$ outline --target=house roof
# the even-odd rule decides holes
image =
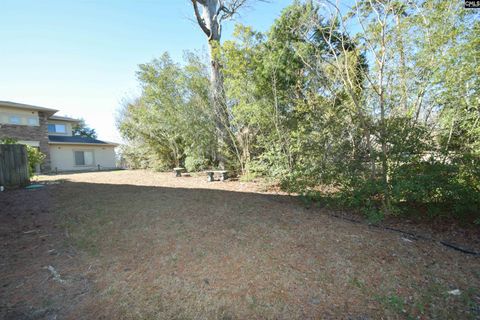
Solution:
[[[77,136],[63,136],[49,135],[49,143],[52,144],[80,144],[99,145],[112,146],[116,146],[119,145],[115,143],[98,140],[93,138]]]
[[[81,121],[81,120],[68,117],[62,116],[53,115],[48,118],[50,120],[58,120],[70,122],[75,122],[77,123]]]
[[[26,104],[19,103],[8,101],[0,101],[0,106],[14,108],[18,108],[27,110],[31,110],[42,111],[48,113],[52,115],[58,111],[57,109],[48,108],[42,107]]]

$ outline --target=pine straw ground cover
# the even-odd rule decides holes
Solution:
[[[63,181],[35,191],[19,190],[0,194],[0,258],[0,318],[9,319],[394,319],[478,319],[480,315],[480,258],[455,251],[431,241],[409,239],[405,235],[329,216],[325,210],[305,208],[298,199],[282,194],[263,192],[260,184],[234,181],[207,183],[204,176],[175,178],[171,174],[140,171],[115,171],[52,176],[40,179]],[[461,292],[457,295],[448,293],[456,288]]]

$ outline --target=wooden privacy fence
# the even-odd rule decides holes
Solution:
[[[28,163],[27,150],[25,145],[15,144],[0,144],[0,186],[5,186],[6,188],[21,187],[25,186],[29,184],[29,167]]]

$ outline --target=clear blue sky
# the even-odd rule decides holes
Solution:
[[[139,92],[135,76],[138,64],[147,62],[167,51],[179,62],[182,58],[184,50],[205,50],[206,39],[193,20],[190,0],[1,0],[0,9],[2,16],[0,20],[0,99],[55,108],[61,110],[58,114],[82,118],[99,133],[99,137],[111,141],[121,141],[115,126],[115,114],[123,98],[133,96]],[[294,0],[273,0],[268,3],[258,2],[245,9],[237,21],[262,31],[266,31],[283,9]],[[224,29],[224,39],[228,39],[235,22],[228,22]]]

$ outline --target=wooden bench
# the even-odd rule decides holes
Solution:
[[[180,167],[177,167],[173,169],[176,177],[181,177],[181,173],[185,171],[185,169]]]
[[[228,171],[222,170],[208,170],[206,171],[205,171],[207,175],[207,181],[210,182],[214,181],[215,180],[214,177],[215,174],[220,174],[220,181],[224,181],[228,179]]]

